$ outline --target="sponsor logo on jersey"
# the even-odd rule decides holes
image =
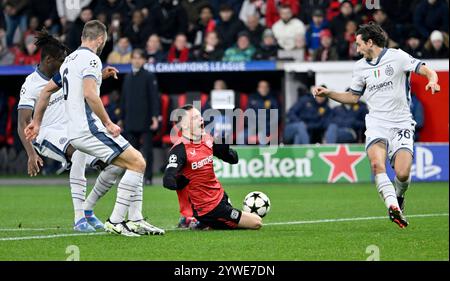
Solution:
[[[368,89],[369,92],[376,91],[381,91],[392,90],[393,88],[393,82],[391,81],[387,81],[385,82],[369,86]]]
[[[201,168],[206,165],[213,162],[213,155],[211,155],[201,160],[196,162],[192,162],[191,167],[192,170],[195,170]]]
[[[416,147],[416,153],[415,158],[416,160],[412,167],[411,174],[419,179],[427,179],[436,176],[440,174],[442,170],[439,166],[433,164],[434,158],[433,154],[431,150],[424,147]]]

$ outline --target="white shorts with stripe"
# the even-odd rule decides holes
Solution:
[[[64,167],[68,167],[70,163],[66,157],[66,152],[69,145],[69,141],[67,137],[67,131],[65,126],[61,124],[56,124],[53,126],[42,127],[39,132],[37,139],[33,143],[34,147],[40,155],[57,161],[62,163]]]
[[[396,153],[400,150],[404,149],[408,151],[413,155],[414,140],[414,136],[415,130],[414,126],[402,126],[399,128],[391,128],[377,125],[379,126],[374,126],[368,127],[365,133],[366,139],[365,150],[366,148],[366,152],[370,146],[378,142],[382,142],[386,145],[388,158],[390,161],[391,165],[393,165],[395,159]]]

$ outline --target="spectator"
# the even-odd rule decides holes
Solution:
[[[125,19],[128,15],[130,11],[129,9],[130,9],[126,2],[126,0],[98,0],[96,5],[94,9],[95,13],[95,14],[104,13],[106,17],[107,22],[111,22],[113,14],[120,14],[122,19]]]
[[[34,36],[36,36],[40,25],[38,17],[32,16],[29,19],[28,27],[26,31],[23,36],[26,37],[29,35]]]
[[[151,184],[153,174],[152,170],[153,166],[153,147],[152,138],[153,132],[158,129],[158,122],[160,114],[159,107],[160,100],[157,81],[155,75],[149,72],[143,68],[146,61],[144,50],[139,49],[135,49],[132,53],[131,63],[133,72],[126,74],[122,87],[121,108],[121,121],[118,123],[123,126],[125,135],[132,146],[139,150],[143,145],[143,154],[147,162],[146,170],[144,175],[146,184]]]
[[[35,65],[39,64],[40,60],[40,49],[38,49],[34,43],[35,43],[35,39],[33,35],[29,35],[26,37],[24,37],[22,44],[17,48],[15,48],[15,59],[14,64],[19,65]]]
[[[70,5],[74,3],[73,0],[56,0],[56,7],[59,19],[59,23],[61,24],[63,31],[65,30],[69,30],[71,25],[75,22],[80,15],[82,10],[86,7],[87,7],[91,4],[92,0],[79,0],[79,5]]]
[[[183,8],[186,12],[188,21],[188,28],[189,32],[191,32],[198,21],[203,7],[208,6],[210,7],[211,12],[212,16],[213,14],[212,8],[209,5],[209,1],[207,0],[181,0],[181,4]]]
[[[27,16],[28,10],[29,0],[4,0],[3,3],[4,6],[3,11],[5,16],[5,20],[7,29],[6,39],[8,48],[13,45],[14,36],[17,28],[20,28],[21,34],[25,32],[27,28]]]
[[[88,7],[83,7],[79,16],[71,26],[66,38],[66,43],[67,45],[72,51],[77,49],[81,44],[81,37],[83,28],[85,23],[93,19],[93,15],[92,10]]]
[[[216,26],[216,24],[213,18],[213,12],[211,7],[207,5],[200,8],[200,16],[198,20],[190,33],[190,36],[189,41],[192,42],[194,46],[201,46],[204,42],[207,33],[215,30]]]
[[[6,35],[4,30],[0,29],[0,65],[9,65],[13,64],[15,57],[14,59],[14,54],[10,51],[6,44],[6,39],[5,35]]]
[[[285,143],[302,144],[309,144],[312,142],[321,142],[327,125],[331,110],[328,104],[328,99],[324,97],[318,97],[314,98],[310,93],[299,98],[297,102],[289,109],[287,116],[287,124],[284,131],[284,139]]]
[[[305,35],[305,27],[303,23],[298,19],[293,17],[292,11],[289,6],[282,6],[280,9],[280,19],[274,24],[272,29],[276,38],[278,43],[282,49],[287,50],[293,50],[296,45],[295,41],[299,38],[304,41]]]
[[[121,114],[120,101],[120,94],[118,90],[113,90],[109,95],[109,100],[108,104],[105,105],[105,108],[112,122],[116,124],[120,121]]]
[[[148,39],[146,45],[146,58],[148,63],[157,63],[165,61],[166,56],[162,49],[160,38],[157,34],[152,34]]]
[[[256,50],[255,49],[251,44],[250,42],[248,33],[244,31],[243,31],[239,33],[236,46],[228,48],[225,52],[225,54],[223,58],[223,61],[234,62],[241,62],[250,61],[254,55]]]
[[[273,33],[271,29],[266,29],[263,34],[263,37],[262,42],[256,52],[254,58],[257,60],[276,60],[278,51],[279,48]]]
[[[351,20],[356,22],[358,23],[354,12],[354,8],[352,2],[350,1],[343,1],[340,5],[340,14],[333,18],[330,24],[330,28],[332,33],[334,37],[336,37],[345,32],[346,23]]]
[[[416,7],[414,15],[414,24],[416,29],[421,35],[423,39],[428,38],[433,30],[437,30],[444,31],[448,33],[449,27],[448,2],[441,0],[422,0]]]
[[[131,60],[131,58],[132,46],[131,46],[128,38],[127,37],[123,37],[119,39],[114,47],[114,50],[108,55],[107,62],[109,64],[129,64]]]
[[[148,37],[156,31],[155,28],[151,22],[146,21],[143,14],[141,10],[135,10],[132,15],[132,19],[130,24],[125,28],[124,33],[125,36],[128,37],[131,44],[134,48],[143,48]]]
[[[264,0],[245,0],[239,13],[239,19],[247,25],[247,21],[249,16],[257,16],[261,25],[265,26],[265,19],[266,5]]]
[[[323,11],[321,10],[314,10],[312,16],[312,20],[306,32],[306,43],[308,48],[311,53],[313,52],[320,47],[320,32],[325,29],[328,28],[328,22],[325,20]]]
[[[406,52],[415,58],[421,59],[424,55],[424,52],[422,44],[420,40],[420,36],[417,31],[412,31],[410,32],[406,41],[406,46],[402,49]]]
[[[194,50],[193,53],[194,58],[198,61],[221,61],[223,57],[224,53],[224,50],[220,47],[218,34],[214,31],[207,33],[206,38],[204,43],[201,47]]]
[[[160,7],[156,16],[156,26],[159,28],[158,33],[160,36],[161,42],[164,50],[167,50],[171,45],[176,35],[182,33],[187,35],[188,29],[188,20],[186,12],[178,1],[172,0],[160,0]]]
[[[415,93],[411,93],[411,101],[410,105],[411,111],[413,118],[416,122],[415,128],[414,141],[419,141],[420,139],[420,132],[422,129],[424,125],[424,111],[422,103],[420,101],[417,97]]]
[[[309,22],[311,19],[311,12],[317,10],[326,11],[326,10],[329,6],[330,5],[329,0],[302,0],[301,3],[301,8],[299,14],[299,19],[303,22]]]
[[[217,33],[218,32],[223,48],[226,49],[233,45],[236,41],[237,37],[237,34],[245,28],[243,23],[235,16],[232,8],[228,5],[225,4],[220,6],[220,20],[216,28]]]
[[[436,30],[431,33],[429,40],[425,43],[425,45],[424,58],[429,59],[440,59],[449,58],[449,39],[447,34],[444,35],[442,32]]]
[[[248,109],[255,111],[256,121],[252,124],[246,124],[244,131],[244,140],[249,143],[255,143],[253,137],[258,137],[259,143],[264,144],[268,143],[270,136],[271,130],[271,126],[278,129],[278,122],[274,123],[277,119],[271,117],[270,110],[273,109],[279,110],[279,105],[277,99],[270,89],[270,85],[268,81],[262,80],[258,82],[257,91],[253,93],[249,96],[248,105]],[[265,131],[259,131],[260,122],[264,122],[265,126]],[[259,115],[261,109],[265,109],[265,120]],[[238,139],[238,141],[242,141],[242,139]]]
[[[381,26],[386,33],[388,38],[387,45],[388,48],[395,48],[399,46],[399,43],[401,39],[399,35],[396,30],[396,28],[394,24],[388,17],[385,11],[381,9],[380,9],[373,11],[373,16],[374,22]]]
[[[230,7],[232,10],[234,14],[238,15],[242,7],[243,1],[241,0],[209,0],[210,3],[213,8],[214,12],[216,16],[220,14],[220,9],[222,5],[226,5]]]
[[[260,44],[263,32],[264,32],[264,28],[259,22],[259,17],[255,15],[250,15],[247,20],[246,29],[245,29],[249,35],[249,37],[250,41],[253,46],[257,46]]]
[[[281,13],[281,9],[280,11],[279,7],[289,7],[293,16],[297,16],[299,13],[299,2],[301,1],[295,0],[267,0],[266,3],[266,26],[270,28],[272,28],[274,24],[282,18]]]
[[[38,21],[42,26],[39,25],[36,29],[41,29],[39,28],[45,27],[49,32],[53,34],[58,31],[58,25],[59,21],[58,14],[56,8],[56,0],[30,0],[30,16],[37,17]]]
[[[320,39],[321,47],[318,48],[313,54],[313,61],[334,61],[338,60],[338,55],[337,50],[335,46],[333,46],[333,38],[331,33],[330,30],[326,29],[321,31],[320,35]]]
[[[362,137],[365,130],[365,116],[368,112],[366,104],[360,101],[358,103],[351,105],[345,104],[341,104],[331,109],[328,125],[325,134],[325,143],[331,144],[340,143],[354,143],[359,142]]]
[[[188,48],[188,44],[186,35],[182,34],[178,34],[175,38],[173,45],[170,47],[167,58],[167,61],[171,63],[180,62],[186,62],[189,60],[190,56],[190,49]]]
[[[357,30],[357,26],[356,22],[352,21],[348,21],[346,25],[346,29],[344,33],[339,35],[337,39],[336,46],[337,46],[338,56],[340,60],[357,60],[361,56],[357,53],[356,42],[356,38],[355,34]]]

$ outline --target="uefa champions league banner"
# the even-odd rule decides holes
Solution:
[[[234,165],[215,159],[214,164],[215,172],[222,183],[252,183],[256,182],[277,183],[348,183],[369,182],[373,181],[368,160],[363,145],[342,144],[338,145],[281,146],[276,148],[252,146],[234,146],[239,155],[239,163]],[[416,144],[412,170],[412,181],[448,181],[448,144]],[[389,176],[393,179],[392,169],[387,164]]]

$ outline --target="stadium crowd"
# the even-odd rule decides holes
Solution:
[[[145,49],[148,62],[225,61],[272,60],[281,59],[307,61],[353,60],[358,58],[354,44],[354,33],[359,24],[374,21],[385,29],[389,38],[389,47],[400,47],[418,58],[448,58],[448,0],[423,0],[401,1],[380,0],[380,9],[368,9],[365,0],[338,1],[334,0],[149,0],[2,0],[0,16],[0,65],[31,65],[39,63],[40,54],[33,44],[36,31],[44,27],[63,41],[73,50],[79,46],[81,33],[84,23],[92,19],[98,19],[108,26],[109,39],[102,55],[103,61],[113,64],[130,63],[131,51],[135,48]]]

